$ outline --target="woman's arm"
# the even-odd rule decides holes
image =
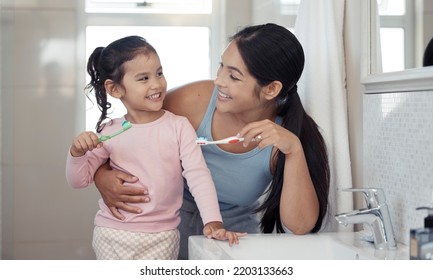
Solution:
[[[283,127],[269,120],[264,120],[250,123],[243,128],[240,132],[241,136],[245,137],[244,145],[248,145],[253,141],[258,142],[258,147],[263,148],[267,146],[274,146],[274,153],[280,151],[285,154],[285,163],[283,175],[283,183],[279,208],[281,221],[285,227],[295,234],[304,234],[310,232],[314,227],[319,216],[319,201],[309,171],[302,145],[298,137]],[[271,166],[271,170],[275,171],[276,161],[276,156],[272,156]]]
[[[126,203],[133,203],[146,202],[151,201],[145,189],[129,186],[124,186],[124,182],[131,183],[137,182],[138,178],[123,172],[115,170],[112,170],[108,163],[104,163],[96,172],[94,176],[95,185],[100,193],[103,200],[115,217],[123,221],[124,217],[118,210],[119,208],[128,212],[141,213],[141,208],[134,206]]]
[[[302,146],[298,138],[294,136],[296,139],[290,152],[286,156],[284,171],[283,185],[280,202],[280,219],[284,226],[292,232],[296,234],[305,234],[311,231],[315,225],[319,216],[319,201],[310,175]]]

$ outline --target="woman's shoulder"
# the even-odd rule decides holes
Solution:
[[[178,104],[189,104],[194,101],[205,99],[210,99],[210,97],[214,88],[213,80],[201,80],[203,81],[198,81],[190,83],[171,89],[168,93],[166,98],[164,102],[164,107],[175,107],[176,110]],[[172,109],[168,111],[173,111]]]
[[[214,87],[213,80],[204,80],[187,84],[170,90],[165,99],[163,108],[177,115],[186,117],[196,129],[199,125],[207,109]]]

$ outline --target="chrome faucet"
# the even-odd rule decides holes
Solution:
[[[346,226],[349,224],[366,224],[370,226],[373,234],[374,243],[376,249],[396,249],[397,247],[388,207],[386,203],[385,193],[384,193],[383,189],[375,188],[349,188],[342,191],[358,192],[362,192],[367,208],[356,210],[349,212],[336,215],[335,217],[338,222]]]

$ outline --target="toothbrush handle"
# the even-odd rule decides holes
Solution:
[[[228,137],[223,139],[214,141],[204,141],[199,143],[200,145],[217,144],[232,144],[236,143],[241,142],[245,139],[244,138],[232,137]]]

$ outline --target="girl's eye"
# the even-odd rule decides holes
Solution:
[[[159,77],[165,76],[164,75],[162,71],[160,72],[158,72],[157,75]]]
[[[147,76],[145,76],[138,79],[141,81],[145,81],[149,79]]]

